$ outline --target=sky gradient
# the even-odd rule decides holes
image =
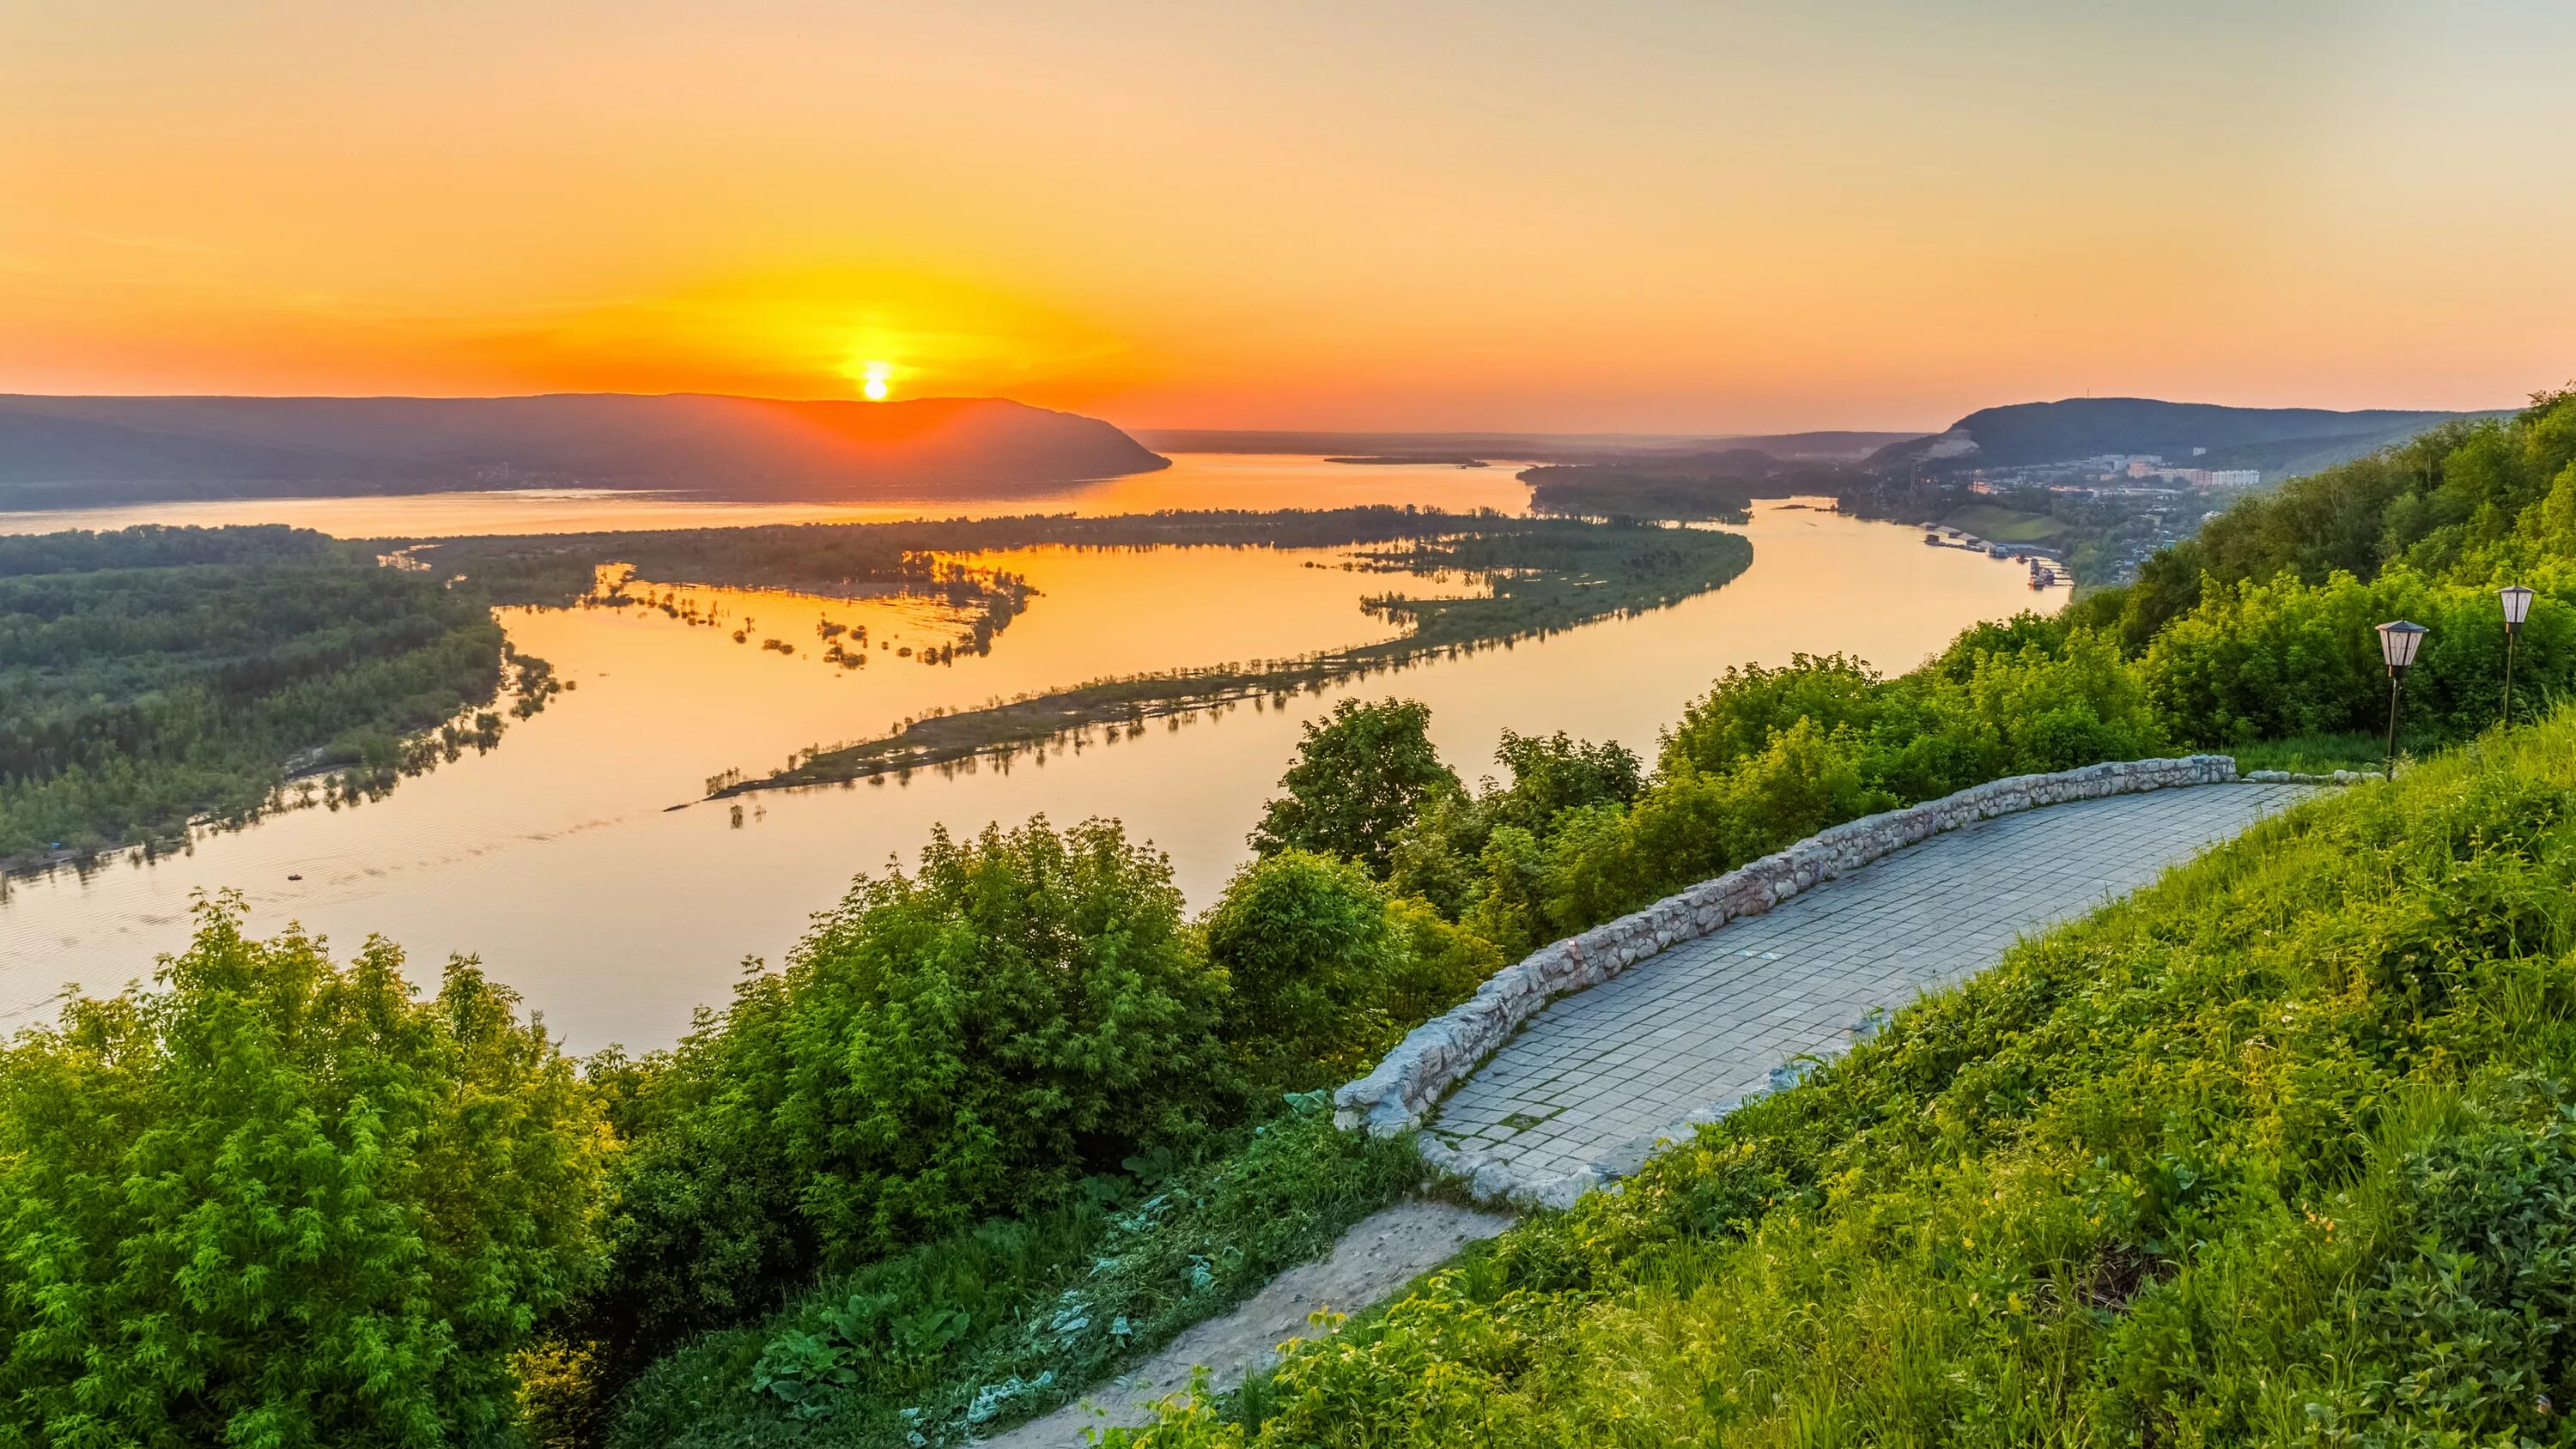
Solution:
[[[1937,427],[1982,405],[2095,393],[2263,405],[2487,407],[2576,378],[2576,192],[2561,176],[2576,129],[2576,8],[2558,3],[1713,3],[1488,4],[982,3],[196,3],[192,0],[14,0],[0,7],[0,391],[482,394],[601,389],[857,397],[877,361],[892,395],[1001,394],[1145,426],[1682,431]]]

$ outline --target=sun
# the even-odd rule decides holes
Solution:
[[[883,401],[889,396],[892,364],[879,360],[868,360],[861,365],[862,393],[870,401]]]

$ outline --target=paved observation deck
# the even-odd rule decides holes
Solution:
[[[2110,796],[2006,815],[1932,837],[1802,893],[1771,910],[1665,949],[1612,979],[1549,1004],[1444,1101],[1425,1126],[1451,1147],[1503,1164],[1524,1181],[1597,1166],[1613,1176],[1634,1170],[1658,1136],[1688,1119],[1783,1083],[1797,1058],[1844,1050],[1873,1012],[1893,1010],[1993,965],[2014,942],[2141,887],[2171,866],[2315,792],[2298,784],[2228,784]]]

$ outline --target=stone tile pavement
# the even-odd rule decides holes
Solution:
[[[1693,1114],[1767,1088],[1795,1058],[1846,1048],[1858,1021],[1989,967],[2018,939],[2145,885],[2170,866],[2315,792],[2302,784],[2232,784],[2114,796],[2009,815],[1934,837],[1797,896],[1764,915],[1731,922],[1710,936],[1676,945],[1610,981],[1551,1004],[1443,1103],[1428,1128],[1451,1146],[1509,1164],[1516,1176],[1543,1177],[1601,1163],[1632,1172],[1656,1133]]]

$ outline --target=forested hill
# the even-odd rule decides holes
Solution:
[[[1159,469],[1167,463],[1107,422],[998,399],[952,398],[890,402],[796,401],[705,395],[568,394],[509,398],[0,397],[0,507],[37,508],[176,497],[413,492],[571,484],[702,490],[736,496],[860,496],[879,491],[1050,485]]]
[[[1965,416],[1943,434],[1892,445],[1872,457],[1873,469],[1905,469],[1922,463],[2011,467],[2085,458],[2103,454],[2152,454],[2206,468],[2258,469],[2269,475],[2304,474],[2393,445],[2454,417],[2505,417],[2511,409],[2487,413],[2381,410],[2260,409],[2127,398],[2080,398],[1986,408]]]

